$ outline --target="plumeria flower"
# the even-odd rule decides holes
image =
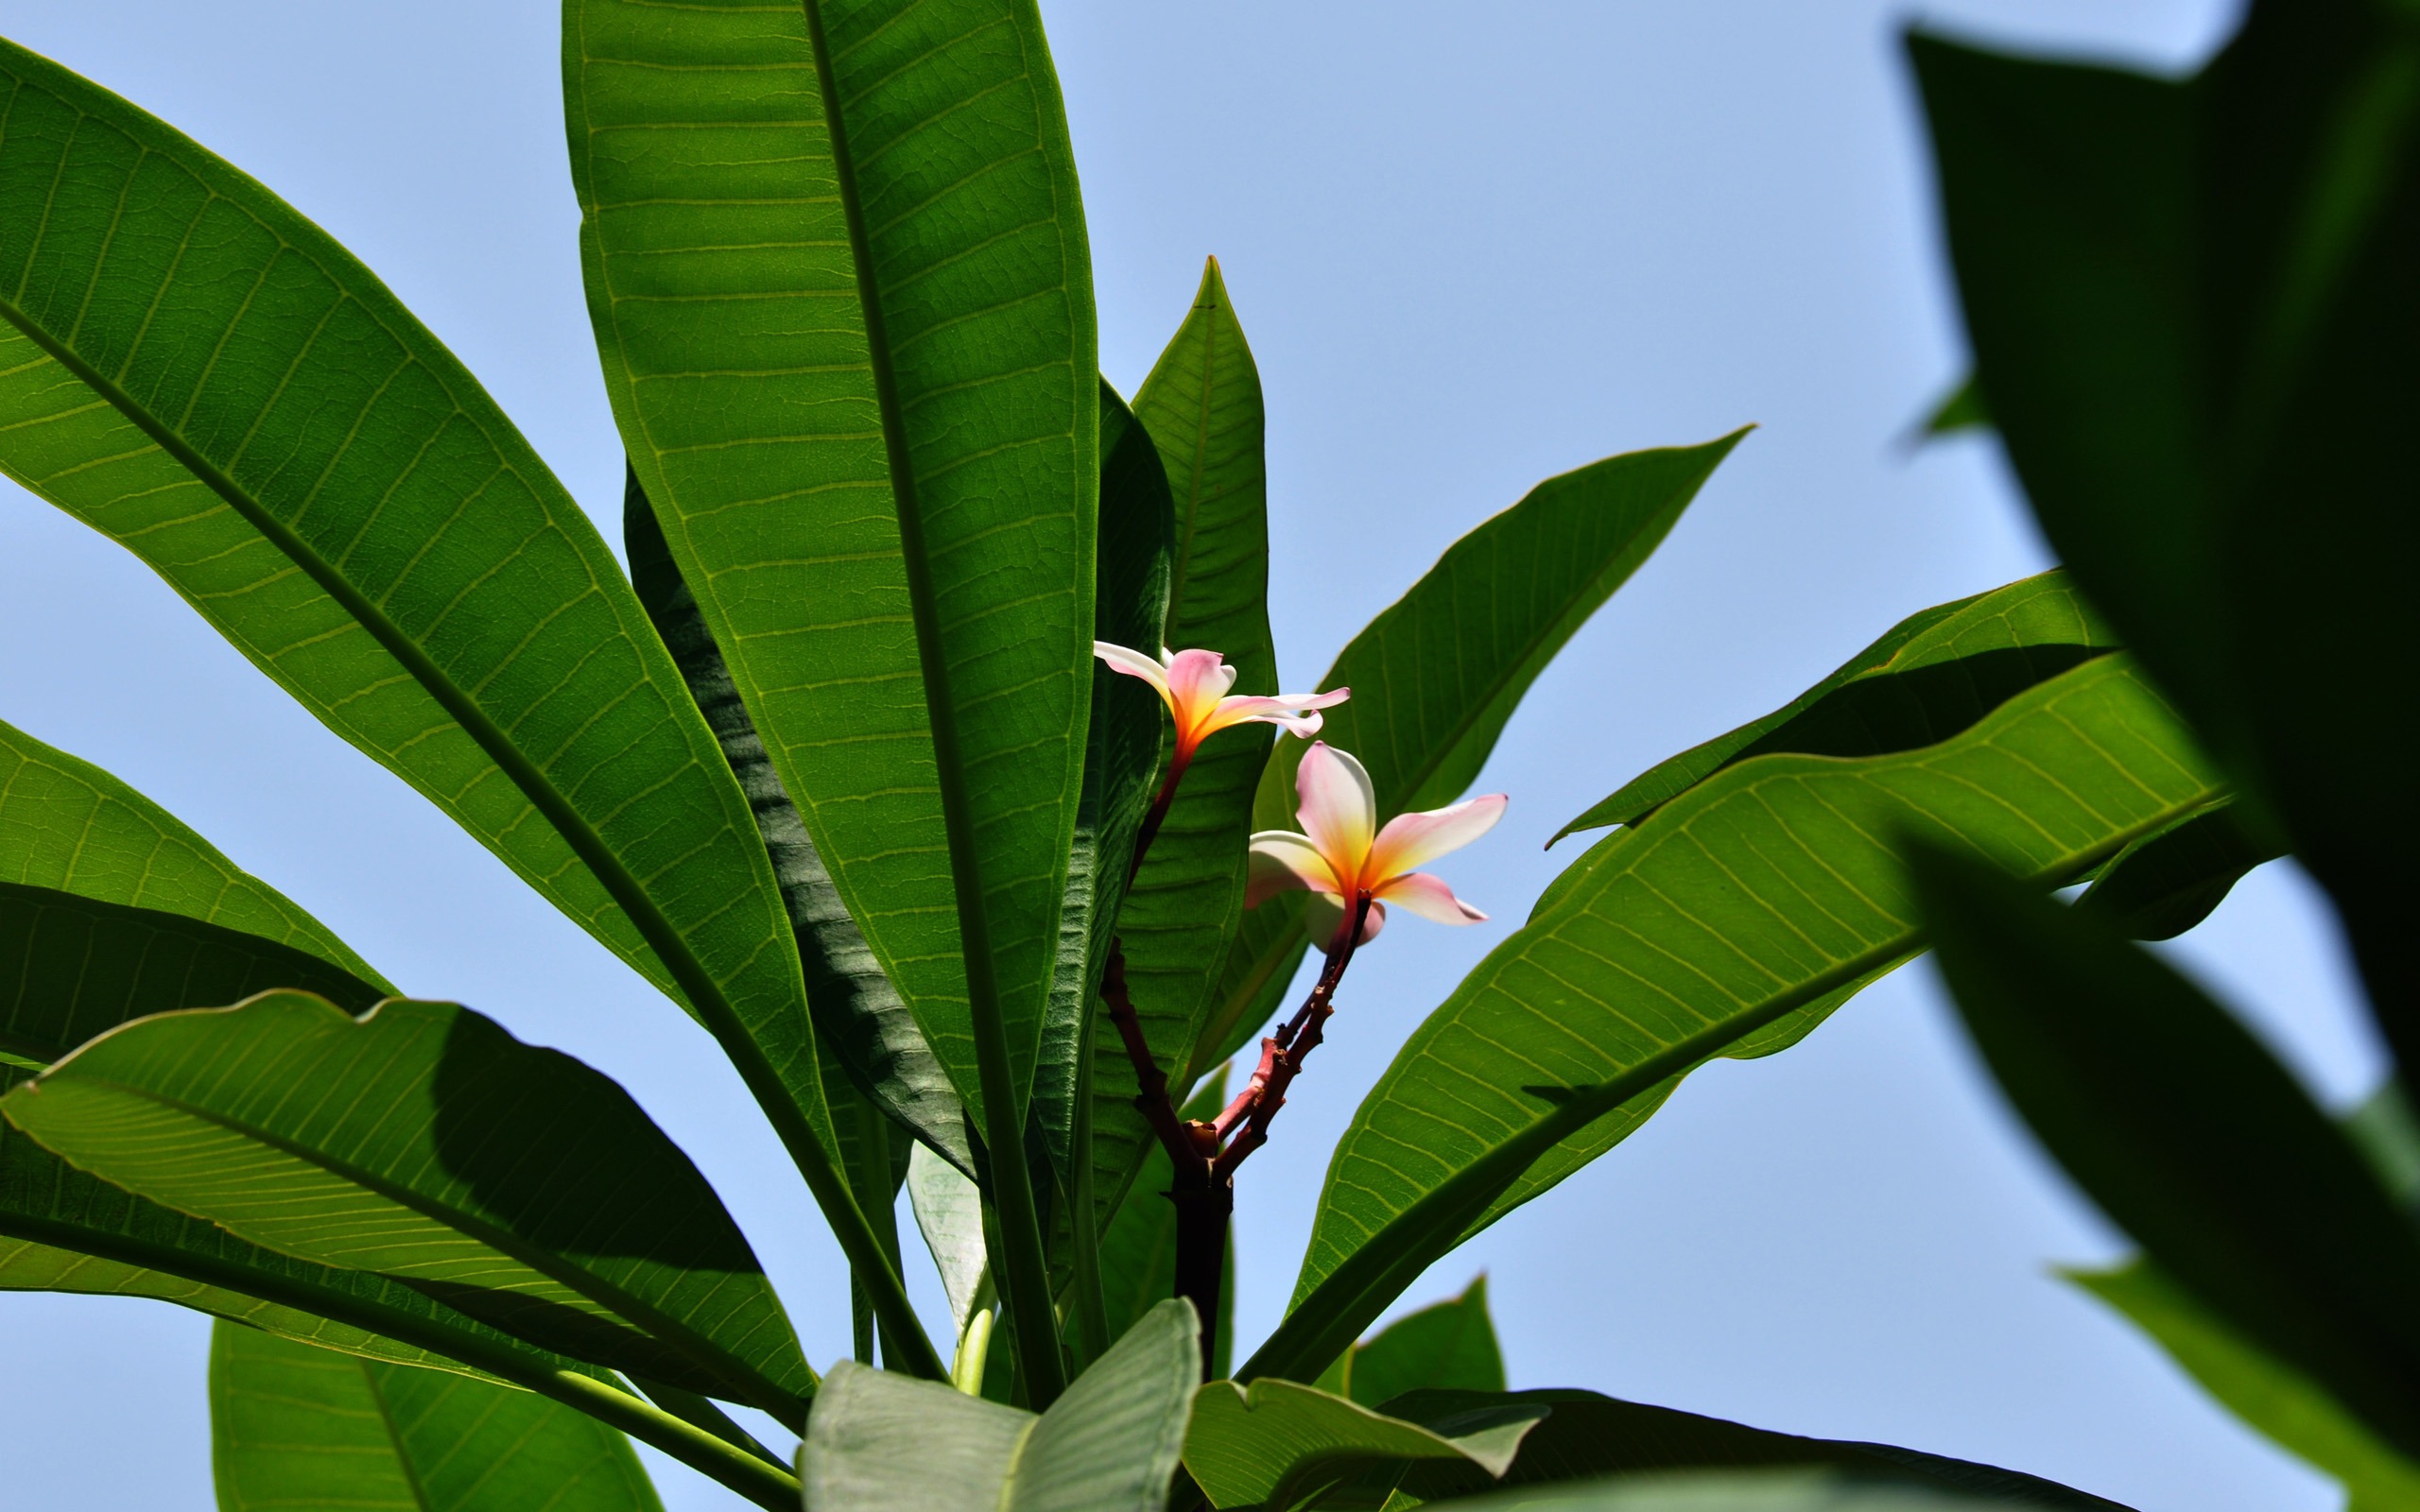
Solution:
[[[1300,888],[1313,893],[1314,925],[1334,932],[1362,895],[1372,900],[1359,942],[1374,937],[1384,923],[1386,902],[1442,923],[1460,925],[1485,920],[1489,916],[1456,896],[1443,879],[1412,868],[1471,843],[1495,826],[1507,806],[1504,794],[1484,796],[1434,811],[1401,814],[1378,829],[1374,789],[1367,772],[1353,756],[1315,741],[1301,761],[1297,778],[1301,832],[1267,831],[1252,835],[1247,904],[1253,907],[1279,892]]]
[[[1203,740],[1219,730],[1246,722],[1267,723],[1305,739],[1318,733],[1323,722],[1320,710],[1340,704],[1349,696],[1350,689],[1340,688],[1324,694],[1266,696],[1232,696],[1227,694],[1236,679],[1236,669],[1224,664],[1220,653],[1201,649],[1161,653],[1158,657],[1096,640],[1094,654],[1113,669],[1150,683],[1169,708],[1176,727],[1176,747],[1171,765],[1180,772]]]

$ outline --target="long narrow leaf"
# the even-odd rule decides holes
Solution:
[[[661,1512],[661,1503],[625,1436],[541,1396],[463,1378],[359,1360],[221,1322],[214,1332],[209,1375],[214,1469],[219,1512],[263,1512],[279,1507],[394,1508],[399,1512],[521,1512],[543,1505],[552,1512]]]
[[[328,727],[407,781],[599,939],[686,1005],[724,1044],[804,1164],[831,1141],[785,919],[746,805],[610,553],[578,507],[476,383],[367,269],[287,204],[178,132],[80,77],[9,43],[0,46],[0,470],[127,547]]]
[[[306,993],[272,993],[237,1007],[158,1015],[110,1032],[0,1100],[0,1113],[44,1146],[132,1194],[216,1223],[240,1239],[299,1259],[383,1275],[548,1349],[700,1392],[743,1400],[796,1423],[816,1382],[752,1252],[701,1176],[614,1084],[565,1056],[523,1045],[479,1016],[452,1005],[391,1000],[360,1021]]]
[[[2156,957],[2130,943],[2109,922],[2063,907],[1983,864],[1921,848],[1910,858],[1927,925],[1962,1016],[2000,1086],[2053,1156],[2160,1269],[2226,1324],[2334,1394],[2377,1435],[2409,1456],[2420,1448],[2420,1238],[2351,1142],[2238,1022]]]
[[[1932,744],[1966,729],[2010,696],[2117,645],[2114,638],[2061,572],[2054,571],[1913,614],[1780,710],[1658,764],[1564,827],[1554,838],[1610,824],[1634,824],[1658,806],[1728,765],[1760,755],[1781,752],[1864,757]]]
[[[1940,837],[2049,881],[2073,880],[2141,835],[2214,799],[2217,778],[2167,708],[2122,656],[2100,658],[2023,694],[1962,734],[1931,748],[1857,761],[1779,754],[1735,766],[1594,849],[1584,875],[1487,957],[1409,1040],[1356,1114],[1332,1160],[1291,1314],[1242,1373],[1313,1377],[1409,1283],[1458,1242],[1608,1149],[1640,1123],[1675,1079],[1709,1057],[1731,1053],[1794,1013],[1825,1010],[1844,989],[1903,960],[1922,944],[1894,849],[1901,831]]]
[[[2420,147],[2420,43],[2398,8],[2350,0],[2262,0],[2223,53],[2191,81],[1998,57],[1920,37],[1910,45],[1936,146],[1946,231],[1985,400],[2050,542],[2273,823],[2277,823],[2342,912],[2384,1032],[2407,1064],[2420,1058],[2420,883],[2406,859],[2420,836],[2420,796],[2408,773],[2420,716],[2404,689],[2420,668],[2420,600],[2409,591],[2407,564],[2420,554],[2420,520],[2408,505],[2420,473],[2402,432],[2420,386],[2420,184],[2410,166]]]
[[[850,914],[771,761],[692,593],[669,556],[659,525],[633,470],[626,487],[625,538],[633,586],[748,799],[789,915],[816,1028],[866,1095],[929,1146],[971,1175],[974,1168],[965,1137],[964,1108],[942,1068]]]

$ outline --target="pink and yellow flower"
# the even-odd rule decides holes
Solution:
[[[1094,653],[1112,669],[1152,684],[1167,706],[1176,725],[1176,747],[1171,765],[1180,771],[1204,739],[1219,730],[1246,722],[1267,723],[1305,739],[1317,733],[1323,724],[1321,710],[1340,704],[1349,696],[1350,689],[1340,688],[1324,694],[1263,696],[1228,696],[1237,675],[1216,651],[1198,649],[1161,653],[1159,657],[1096,640]]]
[[[1434,811],[1401,814],[1378,829],[1374,789],[1367,772],[1354,757],[1315,741],[1299,765],[1297,783],[1302,832],[1266,831],[1252,835],[1247,904],[1253,907],[1278,892],[1300,888],[1313,893],[1314,931],[1340,929],[1347,911],[1366,896],[1372,903],[1359,938],[1364,943],[1382,928],[1387,902],[1438,922],[1458,925],[1483,921],[1489,916],[1456,896],[1443,879],[1412,868],[1471,843],[1495,826],[1508,801],[1502,794],[1480,797]]]

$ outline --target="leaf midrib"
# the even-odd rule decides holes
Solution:
[[[682,936],[598,833],[547,778],[398,625],[250,492],[199,453],[170,425],[52,336],[11,300],[0,300],[0,316],[143,432],[301,569],[379,644],[505,773],[601,882],[666,967],[699,1016],[718,1031],[740,1024],[738,1013]]]
[[[1294,1319],[1323,1312],[1332,1315],[1389,1282],[1391,1271],[1423,1251],[1418,1241],[1389,1246],[1381,1241],[1409,1228],[1431,1234],[1451,1221],[1456,1233],[1476,1214],[1554,1145],[1664,1082],[1685,1073],[1733,1044],[1874,970],[1921,950],[1921,933],[1910,926],[1746,1012],[1709,1025],[1589,1089],[1595,1095],[1575,1095],[1480,1156],[1379,1227],[1292,1308],[1269,1340],[1236,1375],[1240,1382],[1257,1375],[1283,1375],[1305,1363],[1305,1345],[1286,1335]],[[2088,868],[2207,801],[2205,793],[2185,802],[2163,806],[2155,815],[2125,828],[2036,873],[2033,881],[2044,881]],[[1596,900],[1574,897],[1523,928],[1542,929],[1568,915],[1586,912]],[[1282,1341],[1292,1347],[1267,1363],[1263,1361]],[[1508,1180],[1495,1184],[1496,1172],[1508,1168]]]

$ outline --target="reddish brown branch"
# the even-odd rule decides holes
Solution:
[[[1101,995],[1137,1076],[1139,1091],[1134,1102],[1172,1159],[1181,1165],[1187,1160],[1203,1160],[1185,1123],[1180,1119],[1169,1093],[1167,1076],[1159,1068],[1145,1037],[1126,982],[1121,942],[1114,938],[1103,974]]]
[[[1333,995],[1357,946],[1372,902],[1369,894],[1361,893],[1330,944],[1322,975],[1298,1013],[1273,1036],[1263,1040],[1261,1061],[1244,1091],[1222,1113],[1213,1128],[1224,1145],[1213,1163],[1213,1179],[1231,1183],[1236,1169],[1267,1140],[1269,1125],[1285,1103],[1285,1093],[1310,1052],[1322,1042],[1324,1023],[1333,1011]]]

